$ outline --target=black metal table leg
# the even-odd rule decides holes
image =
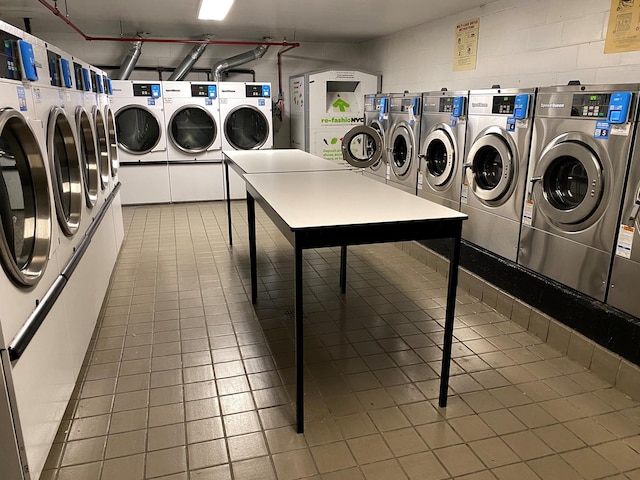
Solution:
[[[297,433],[304,433],[304,360],[303,345],[304,341],[303,334],[303,260],[302,249],[296,240],[294,247],[295,253],[295,332],[296,382],[296,411]]]
[[[257,269],[256,246],[256,231],[255,208],[255,200],[248,191],[247,194],[247,203],[249,238],[250,267],[251,275],[251,287],[252,303],[257,304]]]
[[[447,299],[445,325],[443,345],[439,399],[439,406],[443,408],[447,406],[449,378],[450,374],[450,367],[452,348],[452,343],[454,324],[456,293],[458,278],[458,270],[462,224],[460,220],[458,231],[453,239],[453,251],[450,260]]]
[[[342,244],[341,249],[340,272],[340,281],[341,293],[344,294],[346,293],[346,285],[347,263],[347,246]]]
[[[224,159],[223,161],[225,170],[226,195],[227,207],[228,223],[229,245],[232,246],[233,244],[232,223],[231,214],[230,184],[229,183],[229,169],[228,160]]]

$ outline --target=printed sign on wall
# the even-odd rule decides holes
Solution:
[[[611,5],[609,21],[605,44],[604,53],[616,53],[640,50],[640,0],[612,0]]]
[[[479,18],[477,18],[457,24],[455,28],[453,71],[459,71],[476,70],[477,55],[479,28]]]

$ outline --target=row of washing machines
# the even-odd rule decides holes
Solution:
[[[108,91],[109,83],[103,72],[55,47],[0,21],[2,48],[0,56],[0,265],[0,451],[3,478],[38,478],[73,390],[103,302],[124,234],[119,194],[118,165],[114,118],[109,109]]]
[[[493,89],[451,92],[445,90],[418,94],[369,95],[366,99],[365,125],[353,129],[343,140],[343,155],[352,165],[365,168],[365,174],[470,215],[463,227],[463,239],[526,268],[640,318],[640,300],[635,293],[635,282],[640,280],[640,248],[638,214],[640,206],[640,141],[635,142],[640,84],[585,85],[574,82],[566,86],[525,89]]]
[[[217,200],[223,199],[225,190],[223,182],[222,150],[269,149],[273,147],[271,89],[270,83],[236,82],[157,81],[153,82],[114,80],[111,104],[114,111],[120,154],[123,204],[133,204]],[[230,179],[232,198],[242,198],[245,194],[243,181],[234,173]]]

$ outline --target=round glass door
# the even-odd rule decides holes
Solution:
[[[170,118],[168,131],[170,140],[175,147],[181,151],[188,154],[195,154],[205,152],[212,146],[217,136],[217,124],[214,118],[205,108],[195,105],[185,106],[176,111]]]
[[[73,236],[79,228],[82,210],[82,176],[77,144],[73,129],[65,112],[60,108],[53,108],[49,116],[47,145],[51,171],[58,222],[64,234],[68,236]]]
[[[83,172],[84,187],[86,204],[90,208],[96,205],[98,197],[99,181],[98,159],[97,155],[95,134],[93,125],[86,111],[83,107],[78,107],[76,111],[76,122],[78,130],[81,163]]]
[[[155,115],[148,109],[142,106],[136,105],[131,105],[123,108],[116,113],[116,134],[118,141],[118,145],[127,152],[136,155],[142,155],[148,153],[156,147],[160,141],[161,137],[161,127]]]
[[[448,133],[442,128],[436,128],[429,133],[424,142],[422,158],[424,162],[423,172],[425,178],[430,186],[436,189],[441,189],[446,186],[451,179],[454,170],[455,162],[455,150],[453,142]]]
[[[34,133],[21,113],[11,108],[0,109],[0,260],[7,275],[14,284],[21,287],[30,287],[37,284],[45,270],[48,261],[51,238],[51,208],[45,161]]]
[[[111,169],[111,173],[112,177],[116,177],[119,166],[119,161],[117,143],[116,128],[115,121],[113,113],[108,106],[105,111],[108,144]]]
[[[514,150],[505,136],[499,133],[486,132],[474,142],[469,152],[468,157],[466,176],[471,192],[479,199],[485,203],[492,204],[502,204],[508,197],[508,192],[512,191],[516,165],[515,164]]]
[[[389,161],[396,176],[400,178],[404,178],[409,174],[415,148],[414,135],[406,125],[402,124],[395,128],[390,138]]]
[[[94,125],[95,125],[99,159],[100,185],[102,190],[105,190],[108,184],[110,176],[109,149],[106,127],[103,114],[99,107],[94,107],[93,111]]]
[[[379,134],[382,139],[384,145],[385,134],[382,126],[379,121],[375,120],[368,125],[372,128]],[[382,156],[369,168],[376,171],[380,170],[381,166],[383,165]],[[384,151],[384,146],[383,149]]]
[[[268,140],[269,134],[269,125],[266,116],[256,108],[251,106],[242,106],[232,110],[227,116],[225,121],[224,128],[225,136],[230,145],[235,149],[240,150],[248,150],[260,148]]]
[[[578,225],[582,228],[596,220],[594,213],[601,203],[605,190],[605,179],[601,162],[592,149],[583,143],[575,141],[566,141],[557,144],[548,150],[541,156],[535,169],[533,178],[540,179],[533,184],[533,194],[535,203],[549,220],[558,227],[572,230]]]
[[[382,135],[375,129],[369,126],[362,125],[351,129],[343,138],[341,146],[343,158],[349,165],[359,168],[368,168],[380,161],[384,152]]]

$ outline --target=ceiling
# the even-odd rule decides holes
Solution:
[[[273,0],[266,1],[248,0],[236,0],[224,22],[197,21],[198,0],[59,0],[56,6],[88,36],[131,36],[137,32],[147,32],[152,38],[198,38],[203,34],[212,34],[216,40],[259,40],[268,35],[276,41],[283,40],[305,42],[363,42],[488,3],[492,0]],[[32,34],[45,38],[52,34],[73,33],[71,28],[55,16],[37,0],[2,0],[0,18],[24,30],[23,17],[31,18]],[[55,0],[45,0],[53,5]]]

